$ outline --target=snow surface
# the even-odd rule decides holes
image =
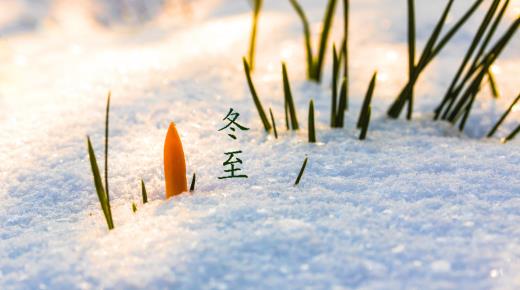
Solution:
[[[306,82],[300,21],[285,1],[267,1],[261,20],[255,82],[265,107],[273,107],[281,137],[277,140],[263,132],[246,85],[240,58],[247,50],[251,13],[247,1],[226,0],[170,1],[63,1],[2,0],[0,12],[0,207],[0,289],[166,289],[520,289],[520,139],[502,146],[497,138],[506,134],[520,121],[517,109],[493,139],[481,138],[518,93],[520,42],[518,35],[494,68],[504,98],[494,102],[485,88],[463,135],[446,123],[431,121],[431,111],[440,99],[482,14],[481,10],[428,70],[417,88],[418,106],[413,122],[386,119],[384,112],[406,79],[406,22],[402,12],[406,4],[388,0],[352,1],[352,107],[344,130],[328,129],[329,85],[326,80],[321,87]],[[108,233],[95,193],[86,152],[85,135],[90,134],[101,160],[105,97],[109,89],[113,91],[109,174],[115,230]],[[169,121],[175,121],[181,133],[188,161],[188,174],[197,173],[197,191],[165,201],[162,171],[162,146]],[[284,131],[280,61],[287,60],[302,129],[298,134]],[[377,68],[380,76],[374,100],[374,115],[366,142],[358,141],[354,123],[371,74]],[[423,44],[444,4],[436,1],[417,1],[419,43]],[[220,181],[225,151],[241,148],[247,180]],[[231,143],[219,129],[230,106],[241,113],[240,122],[252,129]],[[319,144],[311,145],[306,142],[307,103],[312,98],[316,101]],[[317,32],[324,4],[302,0]],[[292,186],[305,155],[310,161],[299,188]],[[144,177],[151,202],[141,206],[139,182]],[[459,16],[472,1],[456,1],[455,14]],[[513,0],[508,20],[518,14],[520,3]],[[131,212],[132,200],[138,202],[138,213]],[[335,29],[335,40],[341,39],[341,29]]]

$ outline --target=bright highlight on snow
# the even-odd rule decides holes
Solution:
[[[0,2],[0,195],[0,289],[520,289],[520,252],[520,138],[520,50],[518,0],[425,1],[287,0],[77,0],[6,0]]]

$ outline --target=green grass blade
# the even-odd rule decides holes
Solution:
[[[314,66],[311,37],[310,26],[306,16],[302,8],[299,3],[295,0],[289,0],[292,6],[300,18],[302,22],[303,26],[305,46],[306,53],[307,69],[307,78],[311,80],[314,76]]]
[[[321,34],[319,47],[318,54],[315,64],[315,80],[319,82],[321,81],[321,77],[323,69],[325,56],[327,50],[327,46],[332,24],[337,0],[329,0],[325,14],[322,31]]]
[[[487,137],[489,138],[493,136],[499,127],[507,117],[510,113],[516,104],[519,102],[520,98],[520,93],[508,108],[503,114],[490,131],[488,132]]]
[[[191,182],[189,191],[192,192],[195,190],[196,180],[196,173],[194,173],[192,177],[192,182]]]
[[[291,129],[294,130],[298,130],[299,128],[296,111],[290,85],[287,71],[286,64],[282,62],[282,74],[283,80],[284,96],[287,103],[288,108],[291,122]]]
[[[110,204],[107,202],[107,198],[106,193],[104,189],[102,180],[100,174],[99,169],[94,151],[89,137],[87,135],[87,141],[89,158],[94,181],[95,188],[98,196],[99,201],[107,223],[109,230],[113,229],[114,227],[111,215],[108,208]]]
[[[309,104],[308,123],[308,139],[309,143],[316,143],[315,121],[314,112],[314,103],[312,99]]]
[[[509,135],[502,140],[502,143],[507,143],[509,141],[513,140],[515,137],[520,131],[520,123]]]
[[[273,128],[275,139],[278,139],[278,135],[275,121],[271,108],[269,108],[270,115],[271,119],[271,121]]]
[[[260,100],[258,96],[251,77],[249,65],[245,57],[243,59],[243,63],[246,76],[250,91],[254,102],[265,130],[267,132],[269,132],[271,128],[271,125],[270,125]]]
[[[307,165],[308,159],[308,157],[306,157],[303,163],[296,180],[294,185],[297,186],[300,182],[304,172]]]
[[[137,212],[137,204],[134,202],[132,202],[132,211],[133,213]]]
[[[494,74],[491,69],[487,71],[487,74],[489,81],[491,92],[494,98],[496,99],[500,97],[500,93],[498,87]]]
[[[286,99],[284,99],[284,106],[285,120],[286,130],[290,130],[289,115],[288,108],[288,104]]]
[[[363,117],[361,128],[360,137],[359,135],[359,140],[365,140],[367,135],[368,129],[370,123],[371,115],[371,107],[370,105],[367,109],[367,110]]]
[[[377,70],[373,75],[371,80],[366,94],[364,100],[358,120],[357,124],[357,128],[362,128],[364,118],[365,118],[371,103],[376,84],[377,78]]]
[[[414,4],[415,0],[408,0],[408,62],[409,78],[409,82],[412,82],[414,74],[415,62],[416,39],[415,16],[415,9]],[[413,91],[412,91],[408,101],[407,119],[410,120],[413,112],[413,102],[414,100],[413,95]]]
[[[148,197],[147,192],[144,181],[142,178],[141,182],[141,186],[142,200],[143,204],[146,204],[148,201]]]
[[[345,113],[348,103],[348,99],[346,91],[347,87],[347,82],[346,78],[344,78],[341,85],[340,96],[340,97],[337,114],[336,115],[336,127],[343,128],[344,126]]]
[[[254,71],[255,65],[255,59],[256,41],[257,37],[258,21],[263,1],[264,0],[253,0],[253,17],[251,34],[249,50],[248,55],[248,60],[250,67],[251,71]]]
[[[337,110],[338,88],[339,66],[339,59],[337,51],[335,46],[333,43],[333,62],[332,83],[331,108],[330,125],[332,128],[336,127],[336,115]]]
[[[105,189],[107,204],[107,206],[110,218],[111,216],[110,197],[109,193],[108,174],[108,156],[109,134],[109,119],[110,105],[111,93],[110,91],[108,92],[106,108],[105,125],[105,131],[104,162],[104,171],[105,185]]]

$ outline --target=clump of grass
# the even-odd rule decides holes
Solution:
[[[251,71],[253,71],[255,67],[255,58],[256,42],[258,25],[258,21],[261,9],[263,2],[263,0],[253,0],[253,12],[252,25],[250,41],[249,49],[248,54],[248,63],[249,61]]]
[[[148,202],[148,198],[147,191],[145,185],[144,180],[141,179],[141,188],[142,200],[143,204],[146,204]]]
[[[502,139],[502,143],[507,143],[509,141],[513,140],[515,137],[520,131],[520,123],[508,136]]]
[[[337,0],[329,0],[324,17],[318,51],[316,56],[313,55],[311,35],[309,22],[301,5],[295,0],[289,0],[298,15],[302,21],[305,41],[306,56],[307,64],[307,75],[308,79],[320,82],[321,80],[325,57],[325,53],[327,50],[327,46],[332,24]]]
[[[97,161],[93,147],[89,136],[87,136],[87,146],[91,168],[94,180],[94,183],[100,204],[106,220],[109,230],[113,229],[114,225],[111,210],[109,193],[108,192],[108,151],[109,129],[109,120],[110,104],[111,92],[109,92],[107,98],[105,120],[105,135],[104,154],[105,152],[104,160],[105,164],[104,173],[105,186],[104,186],[101,178]]]
[[[516,20],[490,50],[490,51],[480,58],[474,60],[475,65],[472,65],[458,87],[453,92],[453,93],[444,98],[438,108],[442,109],[444,104],[449,100],[449,102],[442,115],[442,119],[450,122],[455,125],[462,116],[462,120],[459,126],[459,130],[464,130],[465,121],[471,110],[474,101],[481,87],[483,80],[490,68],[490,67],[498,57],[519,27],[520,23],[520,18],[517,18]]]
[[[195,190],[196,178],[196,173],[194,173],[192,177],[192,181],[191,182],[189,191],[192,192]]]
[[[316,143],[315,123],[314,112],[314,103],[312,99],[309,104],[308,123],[308,142],[311,143]]]
[[[437,56],[456,33],[478,8],[483,1],[484,0],[477,0],[468,10],[441,39],[439,39],[440,35],[452,6],[454,1],[455,0],[449,0],[449,1],[436,25],[425,46],[417,63],[411,71],[413,72],[411,77],[396,99],[389,108],[387,115],[392,118],[398,118],[407,102],[409,102],[408,116],[410,116],[413,111],[413,89],[420,75],[431,61]],[[412,55],[412,41],[416,38],[413,29],[409,29],[409,60],[411,60],[415,53]],[[412,20],[408,20],[409,24],[412,25]],[[410,12],[414,12],[410,6]],[[410,16],[415,15],[409,12]]]
[[[520,93],[516,98],[504,113],[501,117],[492,128],[488,133],[487,136],[489,138],[493,136],[499,127],[507,117],[514,107],[518,102],[520,99]]]
[[[246,76],[249,88],[254,102],[265,130],[266,132],[270,132],[271,126],[268,120],[262,105],[252,81],[250,68],[248,63],[245,57],[243,59],[243,63]]]
[[[294,185],[297,186],[300,182],[304,172],[307,165],[308,159],[308,157],[306,157],[303,163],[296,180]]]
[[[274,133],[275,139],[278,139],[278,135],[276,126],[275,119],[273,115],[272,109],[270,107],[269,110],[270,115],[271,119],[271,122],[273,127],[273,131]]]
[[[290,121],[290,126],[292,130],[298,130],[299,126],[297,117],[296,110],[290,85],[287,71],[286,64],[282,62],[282,76],[283,80],[284,98],[288,113],[289,113]]]
[[[501,0],[494,0],[491,4],[474,37],[457,72],[450,85],[441,103],[435,110],[435,119],[438,119],[444,109],[443,119],[447,118],[448,114],[462,90],[471,77],[471,73],[477,71],[476,65],[484,57],[484,53],[498,25],[508,6],[509,0],[506,1],[495,18],[495,13],[499,6]],[[482,76],[483,77],[490,72],[489,67]],[[463,80],[461,81],[464,72],[467,72]],[[473,62],[469,62],[473,56]],[[480,81],[479,83],[479,88],[480,90]]]
[[[373,75],[372,77],[364,99],[360,114],[358,119],[357,126],[358,129],[362,129],[366,124],[367,120],[371,119],[368,115],[370,114],[370,108],[376,84],[377,78],[377,70]]]

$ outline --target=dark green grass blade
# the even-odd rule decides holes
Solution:
[[[291,129],[294,130],[298,130],[299,128],[298,120],[297,118],[296,111],[289,81],[286,65],[285,63],[282,63],[282,70],[283,84],[285,100],[286,100],[288,106],[291,124]]]
[[[365,140],[367,135],[368,129],[370,123],[371,115],[371,106],[369,106],[363,118],[359,140]]]
[[[189,191],[192,192],[195,190],[196,180],[196,173],[194,173],[192,177],[192,181],[191,182]]]
[[[348,102],[346,90],[347,85],[347,81],[346,78],[344,78],[341,85],[340,96],[340,97],[337,114],[336,115],[336,127],[343,128],[344,126],[345,113]]]
[[[358,120],[357,124],[357,128],[362,128],[364,118],[365,118],[371,103],[376,84],[377,78],[377,70],[373,75],[368,88],[361,110]]]
[[[337,0],[329,0],[326,10],[325,15],[323,22],[323,26],[320,39],[318,54],[315,64],[315,69],[316,73],[315,78],[316,81],[320,82],[324,64],[325,55],[327,50],[327,46],[332,24]]]
[[[316,143],[315,121],[314,112],[314,104],[312,99],[309,104],[308,123],[308,142],[311,143]]]
[[[414,5],[415,0],[408,0],[408,59],[409,81],[410,82],[413,80],[415,64],[416,37],[415,18],[415,9]],[[409,98],[408,103],[407,119],[410,120],[413,112],[414,100],[413,95],[411,91],[412,97]]]
[[[249,61],[251,71],[253,71],[255,67],[255,59],[256,41],[257,37],[258,21],[263,1],[264,0],[253,0],[253,17],[251,34],[249,50],[248,55],[248,63]]]
[[[443,104],[445,104],[447,100],[454,97],[453,92],[454,89],[457,85],[463,73],[467,69],[467,65],[475,51],[492,19],[493,15],[498,7],[500,0],[494,0],[489,8],[474,37],[469,48],[468,48],[462,62],[459,67],[445,95],[441,104],[435,111],[435,119],[437,119],[440,113],[443,108]]]
[[[290,130],[289,116],[287,100],[285,98],[284,100],[284,107],[285,117],[285,121],[286,129],[289,130]]]
[[[132,202],[132,211],[133,213],[137,212],[137,206],[135,202]]]
[[[494,77],[494,73],[490,70],[488,70],[487,74],[491,91],[492,94],[495,99],[499,98],[500,96],[500,91],[499,91],[495,76]]]
[[[499,127],[507,117],[510,113],[516,104],[519,102],[520,98],[520,93],[508,108],[503,114],[490,131],[488,132],[487,137],[489,138],[493,136]]]
[[[477,89],[475,90],[474,90],[471,96],[469,103],[466,107],[461,121],[459,125],[459,130],[462,132],[464,130],[466,122],[471,112],[472,107],[477,95],[479,90]]]
[[[243,59],[243,63],[246,76],[250,91],[261,120],[263,124],[265,131],[268,132],[270,131],[271,127],[267,118],[264,110],[260,100],[258,96],[251,77],[249,65],[245,57]]]
[[[333,43],[333,62],[332,83],[331,108],[330,125],[332,128],[336,127],[336,115],[337,110],[338,88],[339,66],[339,59],[337,51],[335,46]]]
[[[502,143],[507,143],[509,141],[513,140],[515,137],[520,131],[520,123],[509,135],[502,140]]]
[[[92,172],[94,180],[95,187],[101,207],[105,217],[109,230],[113,229],[114,227],[111,215],[108,209],[109,205],[107,202],[107,197],[103,185],[94,151],[89,137],[87,135],[87,141],[89,157]]]
[[[301,168],[294,185],[297,186],[300,182],[304,172],[307,165],[308,159],[308,157],[306,157],[303,163]]]
[[[296,0],[289,0],[292,6],[300,18],[302,22],[303,26],[305,46],[306,51],[307,71],[307,78],[312,79],[314,75],[314,66],[311,37],[310,26],[306,16],[302,8]]]
[[[141,180],[141,186],[142,200],[143,204],[146,204],[148,201],[148,197],[146,187],[144,181],[145,180]]]
[[[275,121],[271,108],[269,108],[270,115],[271,119],[271,121],[273,128],[275,139],[278,139],[278,135]]]
[[[342,52],[344,65],[343,70],[344,68],[343,76],[346,80],[346,84],[345,91],[346,97],[348,100],[349,88],[349,83],[348,83],[350,79],[349,74],[349,36],[350,14],[350,0],[343,0],[343,5],[344,9],[343,13],[344,19],[344,35],[342,48]],[[348,106],[347,102],[347,104],[346,110]]]

